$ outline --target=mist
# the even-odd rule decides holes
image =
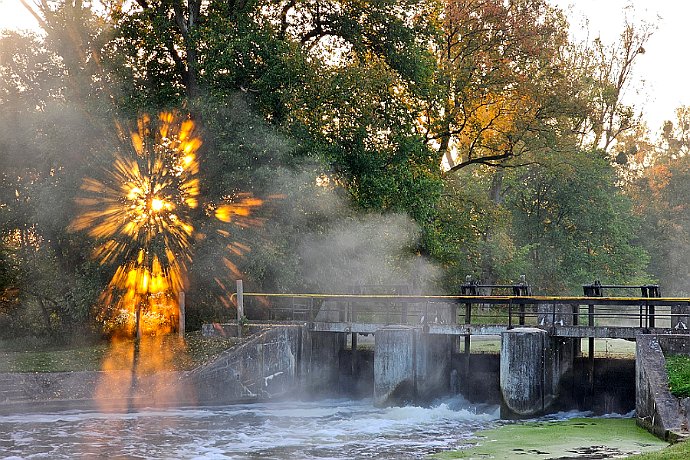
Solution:
[[[268,283],[282,290],[290,289],[294,292],[345,293],[362,292],[379,293],[428,292],[436,289],[441,270],[417,252],[421,229],[409,216],[399,213],[367,213],[354,209],[345,190],[328,174],[315,165],[303,166],[300,171],[283,170],[274,174],[276,191],[285,197],[275,205],[273,217],[266,230],[273,245],[281,238],[291,254],[288,263],[299,273],[294,279],[284,279],[276,272],[278,279]]]

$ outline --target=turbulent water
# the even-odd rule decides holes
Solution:
[[[428,408],[414,407],[374,408],[370,401],[335,400],[311,402],[291,402],[141,411],[119,414],[83,411],[71,411],[0,416],[0,453],[3,458],[146,458],[165,459],[172,458],[301,459],[357,458],[420,458],[432,453],[467,446],[475,431],[492,426],[500,414],[497,407],[470,405],[461,398],[453,398]]]

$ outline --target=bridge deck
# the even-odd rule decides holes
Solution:
[[[657,334],[688,334],[690,331],[667,328],[645,328],[618,326],[560,326],[528,326],[544,329],[554,336],[568,338],[608,338],[635,339],[640,333]],[[507,325],[451,325],[428,324],[420,326],[430,334],[465,336],[470,335],[498,335],[510,329]],[[381,323],[322,322],[313,322],[313,330],[321,332],[334,332],[371,334],[383,328],[390,327],[412,327],[407,325],[396,325]]]
[[[429,333],[461,336],[482,335],[496,335],[520,325],[542,328],[557,337],[584,338],[612,338],[633,339],[640,334],[690,334],[690,298],[628,297],[478,296],[367,295],[238,293],[236,300],[240,305],[245,298],[256,300],[273,321],[296,320],[308,322],[315,331],[371,334],[385,327],[421,327]]]

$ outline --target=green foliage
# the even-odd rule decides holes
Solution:
[[[529,245],[518,245],[515,240],[514,217],[511,211],[505,205],[495,202],[490,192],[493,186],[494,178],[493,171],[487,168],[475,169],[467,169],[454,173],[452,178],[446,178],[443,196],[433,238],[427,243],[431,249],[432,256],[443,263],[446,286],[456,292],[469,274],[476,280],[491,283],[510,283],[517,282],[520,275],[530,273],[530,266],[528,254],[531,249]]]
[[[415,139],[403,139],[389,150],[379,151],[366,149],[366,141],[369,137],[364,135],[354,140],[339,159],[333,161],[342,168],[342,174],[346,176],[346,184],[355,203],[364,211],[400,211],[407,212],[419,222],[428,222],[433,218],[435,205],[438,199],[441,185],[439,176],[435,169],[431,153],[423,143]]]
[[[506,206],[511,210],[517,245],[529,248],[529,261],[528,278],[542,289],[552,292],[578,292],[582,284],[598,278],[613,283],[635,284],[646,281],[645,269],[648,257],[642,248],[634,244],[640,222],[633,216],[631,202],[616,186],[613,168],[600,153],[574,152],[566,159],[561,159],[517,170],[507,178]]]
[[[617,177],[603,155],[578,150],[577,135],[591,131],[608,143],[614,134],[592,128],[598,117],[615,110],[613,127],[630,125],[629,108],[618,105],[614,77],[599,75],[607,56],[589,53],[570,62],[564,15],[544,1],[326,0],[207,2],[150,0],[95,12],[87,4],[63,2],[40,7],[46,21],[46,39],[4,32],[0,39],[0,229],[0,320],[19,333],[51,334],[94,321],[91,307],[110,274],[89,260],[92,242],[67,230],[77,211],[73,203],[83,178],[110,164],[119,136],[115,123],[173,107],[189,111],[202,132],[199,173],[202,205],[195,212],[194,260],[189,275],[189,326],[234,316],[228,297],[234,274],[225,268],[229,242],[252,248],[231,262],[253,288],[269,290],[299,290],[315,286],[305,249],[307,242],[324,241],[364,223],[371,238],[401,246],[379,257],[392,273],[407,265],[399,254],[427,256],[441,266],[444,289],[453,292],[468,274],[485,281],[512,282],[521,274],[546,291],[560,293],[596,278],[612,282],[644,281],[647,256],[634,242],[640,231],[629,201],[616,186]],[[267,201],[255,217],[261,225],[227,229],[213,219],[214,206],[248,192]],[[669,190],[668,207],[645,218],[645,231],[670,231],[665,224],[685,197],[682,168]],[[661,248],[652,260],[658,277],[670,246],[641,235],[647,248]],[[441,173],[440,156],[454,149],[464,163],[452,174]],[[398,235],[391,229],[382,238],[372,221],[403,226]],[[412,229],[401,215],[411,216],[416,227]],[[335,274],[343,267],[328,265]]]
[[[682,398],[690,397],[690,356],[682,355],[671,355],[666,357],[666,369],[668,374],[669,388],[675,397]]]

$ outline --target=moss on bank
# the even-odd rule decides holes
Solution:
[[[667,444],[636,425],[634,419],[608,418],[577,418],[564,421],[516,423],[481,432],[476,446],[458,451],[437,454],[435,458],[446,459],[455,458],[478,459],[505,459],[518,458],[522,459],[595,458],[618,458],[663,449]]]
[[[685,460],[690,459],[690,442],[686,441],[668,447],[659,451],[629,457],[630,460]]]

